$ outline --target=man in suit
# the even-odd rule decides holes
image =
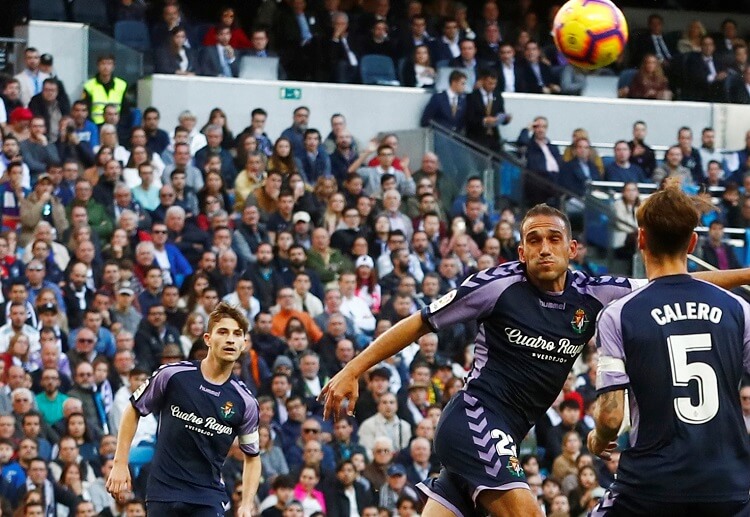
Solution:
[[[449,61],[449,66],[454,67],[469,69],[474,71],[476,77],[479,66],[477,59],[477,49],[476,44],[473,40],[465,39],[459,43],[460,55],[454,58]]]
[[[735,78],[735,79],[730,90],[730,100],[732,103],[745,104],[750,104],[750,67],[746,67],[742,75],[742,79]]]
[[[538,177],[548,181],[544,183],[531,181],[525,181],[526,196],[529,203],[534,204],[550,201],[551,198],[555,197],[557,192],[550,183],[557,183],[560,170],[561,157],[557,146],[553,145],[547,137],[548,121],[545,117],[537,116],[529,127],[522,130],[518,140],[518,145],[526,148],[527,169],[536,173]]]
[[[715,58],[715,44],[713,38],[709,36],[702,36],[701,41],[701,52],[692,53],[687,56],[686,66],[685,100],[712,102],[724,102],[724,92],[723,83],[728,75],[725,63]]]
[[[719,219],[712,221],[709,227],[708,239],[702,247],[703,259],[720,270],[737,269],[741,267],[732,246],[724,241],[724,225]]]
[[[359,57],[352,46],[352,42],[349,32],[349,19],[347,14],[342,12],[337,12],[332,18],[333,30],[332,37],[328,40],[327,49],[327,57],[331,80],[338,83],[355,83],[359,81],[358,73]]]
[[[521,69],[521,64],[515,58],[515,49],[512,43],[508,42],[504,42],[500,44],[499,52],[500,68],[498,78],[499,84],[498,88],[500,92],[520,92],[524,91],[523,75]]]
[[[663,69],[667,72],[674,58],[677,54],[677,50],[672,46],[671,41],[669,45],[663,35],[663,19],[661,15],[657,14],[651,14],[647,20],[648,32],[641,34],[633,40],[633,49],[631,66],[635,67],[639,67],[645,55],[650,54],[655,55],[661,64]]]
[[[560,88],[559,84],[554,83],[551,67],[540,60],[541,53],[537,42],[532,40],[525,45],[525,61],[521,69],[524,86],[521,91],[525,93],[543,93],[547,94],[560,92]]]
[[[431,121],[433,121],[447,127],[453,131],[461,132],[465,129],[467,104],[464,92],[466,87],[467,77],[463,72],[457,71],[453,71],[449,77],[449,87],[446,91],[439,93],[433,95],[425,108],[421,118],[421,127],[428,127]]]
[[[499,64],[499,53],[501,44],[500,35],[498,24],[493,22],[486,25],[484,31],[483,38],[478,42],[477,55],[480,60],[495,65]]]
[[[277,21],[275,25],[276,33],[275,42],[281,56],[282,65],[288,74],[289,78],[295,80],[302,80],[309,79],[312,75],[317,54],[316,50],[320,29],[315,16],[307,8],[306,0],[292,0],[291,2],[279,4],[279,11]]]
[[[459,33],[458,22],[454,19],[447,19],[443,21],[442,36],[434,40],[430,52],[433,62],[436,66],[439,61],[447,61],[460,55],[459,40]]]
[[[416,46],[426,45],[429,49],[433,48],[435,40],[427,31],[427,21],[424,15],[418,14],[410,18],[409,30],[405,33],[401,43],[399,54],[408,58],[412,58]],[[432,57],[433,65],[436,58]]]
[[[236,50],[230,45],[231,35],[231,27],[224,25],[216,26],[216,32],[217,44],[203,48],[201,59],[201,75],[216,77],[238,77],[239,71],[239,57]]]
[[[501,93],[497,90],[498,76],[496,70],[480,70],[477,87],[467,98],[467,113],[466,118],[467,136],[479,144],[496,152],[500,151],[500,142],[499,125],[504,125],[510,122],[512,115],[504,113],[504,104]]]

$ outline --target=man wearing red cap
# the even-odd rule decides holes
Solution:
[[[28,108],[22,107],[18,107],[11,111],[9,116],[9,120],[11,127],[11,131],[18,140],[19,142],[27,140],[29,138],[30,134],[29,128],[31,119],[33,118],[33,114]]]

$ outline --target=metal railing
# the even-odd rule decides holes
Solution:
[[[1,73],[11,76],[19,72],[20,68],[16,66],[19,53],[25,48],[27,41],[26,39],[18,38],[10,38],[2,37],[0,40],[0,73]]]

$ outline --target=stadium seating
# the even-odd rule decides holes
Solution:
[[[105,5],[101,2],[97,0],[74,0],[72,3],[72,15],[73,21],[89,24],[102,29],[108,29],[110,25],[108,14]]]
[[[114,34],[115,40],[137,50],[144,52],[150,50],[151,46],[147,27],[143,22],[135,21],[118,21],[114,27]]]
[[[391,86],[401,86],[397,77],[395,67],[392,59],[386,56],[378,55],[366,55],[361,58],[360,66],[361,78],[363,84]]]
[[[31,18],[40,20],[59,21],[65,21],[67,17],[66,16],[63,0],[30,0],[29,5],[29,10]]]

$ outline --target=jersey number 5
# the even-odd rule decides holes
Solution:
[[[715,417],[719,409],[719,398],[717,376],[711,365],[701,362],[688,362],[688,354],[691,352],[711,350],[712,344],[711,333],[672,336],[668,338],[668,348],[670,357],[673,385],[677,387],[687,387],[690,381],[697,381],[698,405],[693,405],[690,397],[679,397],[674,400],[674,406],[677,417],[682,421],[688,424],[703,424]]]

